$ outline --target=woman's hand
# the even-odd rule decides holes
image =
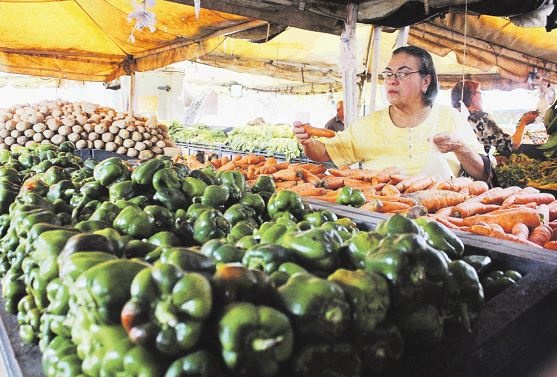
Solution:
[[[440,133],[434,136],[432,140],[440,152],[444,153],[451,152],[458,153],[462,151],[464,147],[462,140],[457,136],[453,134],[448,133]]]
[[[300,143],[300,144],[305,145],[310,141],[310,137],[306,132],[303,126],[304,124],[303,122],[299,121],[294,121],[293,124],[293,131],[294,135],[296,138]]]

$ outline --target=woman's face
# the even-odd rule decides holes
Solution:
[[[431,81],[431,75],[422,76],[419,72],[420,66],[419,59],[405,53],[399,53],[392,57],[385,71],[395,73],[392,77],[384,79],[388,101],[395,106],[402,106],[423,104],[423,94],[427,89]],[[396,77],[396,73],[406,73],[403,78]]]

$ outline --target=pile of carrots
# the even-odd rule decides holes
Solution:
[[[367,201],[361,208],[380,213],[411,213],[415,216],[425,215],[442,223],[450,228],[512,241],[553,250],[557,250],[557,201],[553,195],[541,192],[533,187],[520,188],[516,186],[505,188],[489,188],[485,182],[472,180],[466,176],[439,181],[425,175],[403,176],[398,168],[392,167],[381,170],[353,169],[346,168],[336,169],[327,169],[324,165],[311,163],[302,164],[285,161],[280,162],[272,157],[251,154],[217,158],[208,161],[219,171],[238,170],[244,174],[249,184],[253,184],[259,175],[268,175],[273,177],[278,190],[288,189],[304,196],[328,202],[335,203],[341,188],[347,186],[362,191]],[[192,168],[199,168],[199,162],[189,158],[184,162]]]

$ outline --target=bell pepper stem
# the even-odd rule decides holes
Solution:
[[[343,315],[342,311],[340,307],[335,307],[330,309],[326,311],[325,317],[326,321],[335,324],[341,322],[343,319]]]
[[[284,340],[284,336],[277,336],[279,337],[260,339],[262,338],[257,338],[252,341],[252,349],[257,352],[260,352],[265,351],[275,346],[280,343]]]

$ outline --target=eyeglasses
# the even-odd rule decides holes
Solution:
[[[400,71],[395,73],[390,71],[383,71],[382,74],[384,80],[390,79],[394,77],[395,77],[399,80],[403,80],[410,75],[416,73],[421,73],[421,71]]]

